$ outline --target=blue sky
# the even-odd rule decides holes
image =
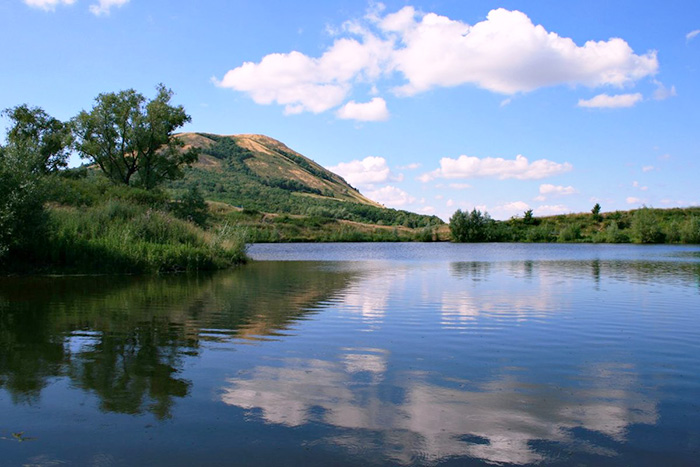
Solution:
[[[698,177],[700,146],[700,4],[696,1],[433,1],[337,2],[125,0],[3,0],[0,4],[0,41],[3,45],[0,78],[0,108],[26,103],[39,106],[57,118],[67,119],[90,107],[98,93],[133,88],[150,97],[161,82],[175,91],[174,102],[184,105],[193,120],[183,130],[225,134],[258,133],[269,135],[345,177],[367,195],[391,207],[449,217],[457,208],[485,210],[500,220],[530,209],[540,215],[588,211],[598,201],[606,211],[647,206],[666,207],[700,205]]]

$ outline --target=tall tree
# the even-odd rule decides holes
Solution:
[[[450,219],[449,227],[451,232],[453,242],[482,242],[489,240],[489,231],[492,227],[493,221],[487,212],[483,213],[475,208],[469,214],[458,209]]]
[[[30,107],[25,104],[3,110],[3,115],[10,119],[11,123],[7,133],[7,152],[21,159],[22,165],[30,172],[36,174],[46,174],[66,167],[72,141],[72,134],[70,126],[51,116],[39,107]]]
[[[96,104],[90,112],[83,111],[75,119],[76,147],[82,157],[99,166],[106,176],[117,183],[140,186],[147,189],[153,188],[164,180],[175,179],[182,175],[182,167],[195,161],[199,155],[195,149],[183,150],[183,143],[173,136],[175,131],[191,120],[182,106],[174,106],[170,104],[173,93],[161,84],[157,88],[157,96],[149,101],[141,94],[132,89],[113,93],[102,93],[96,99]]]

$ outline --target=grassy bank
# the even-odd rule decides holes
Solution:
[[[245,240],[238,232],[225,225],[212,226],[206,229],[175,216],[172,203],[163,192],[156,192],[115,185],[99,177],[87,177],[79,179],[54,177],[46,182],[45,191],[50,202],[45,205],[40,219],[32,232],[25,233],[24,238],[18,239],[0,263],[3,271],[9,273],[154,273],[221,269],[246,261]]]
[[[447,231],[436,225],[431,225],[418,228],[412,228],[400,225],[388,225],[364,223],[318,215],[300,215],[267,213],[254,210],[236,208],[225,203],[209,202],[210,219],[213,223],[235,225],[237,230],[243,233],[247,241],[251,243],[318,242],[366,242],[443,241],[448,240]]]

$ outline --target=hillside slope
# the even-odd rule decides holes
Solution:
[[[198,186],[206,199],[225,203],[251,211],[293,214],[389,225],[403,225],[411,228],[443,224],[439,218],[386,208],[364,196],[338,175],[324,168],[312,160],[294,151],[279,141],[263,135],[232,135],[226,136],[201,133],[184,133],[177,136],[185,143],[185,148],[197,147],[201,152],[198,162],[186,171],[184,179],[173,182],[169,187],[179,193],[194,185]]]

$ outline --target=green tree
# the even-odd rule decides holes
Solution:
[[[526,225],[536,225],[538,224],[537,220],[533,215],[533,210],[529,209],[524,212],[523,223]]]
[[[192,222],[202,227],[206,226],[209,216],[208,206],[197,185],[192,185],[185,193],[178,198],[177,202],[173,204],[173,212],[180,218]]]
[[[603,219],[602,218],[601,213],[600,215],[601,208],[600,204],[596,203],[592,209],[591,211],[593,220],[597,222],[598,222]]]
[[[488,213],[482,214],[480,210],[474,209],[468,214],[458,209],[450,219],[449,227],[451,232],[453,242],[482,242],[487,240],[489,236],[489,229],[493,222]]]
[[[141,94],[132,89],[113,93],[102,93],[96,99],[96,104],[90,112],[83,111],[74,120],[76,135],[76,148],[82,157],[99,166],[106,176],[115,182],[151,189],[164,180],[172,180],[182,176],[182,167],[196,161],[199,152],[194,149],[184,150],[183,143],[174,137],[174,132],[192,119],[181,106],[172,106],[170,102],[173,92],[159,84],[156,97],[149,101]]]
[[[644,207],[634,212],[631,225],[632,234],[635,241],[639,243],[663,243],[665,238],[656,214],[653,210],[647,207]]]
[[[27,240],[28,236],[36,234],[40,228],[43,211],[44,193],[39,176],[29,170],[28,158],[15,147],[0,147],[0,258],[7,254],[9,250]]]
[[[71,132],[69,126],[50,116],[40,108],[22,105],[2,111],[4,115],[10,119],[11,124],[7,131],[5,146],[0,146],[0,257],[33,238],[43,231],[43,205],[46,197],[44,178],[48,174],[66,166],[71,138]]]
[[[66,167],[72,141],[72,134],[70,126],[49,115],[42,109],[38,107],[30,107],[25,104],[3,110],[3,115],[11,120],[11,125],[7,133],[7,150],[24,159],[23,163],[24,169],[33,173],[42,174],[53,172]]]

